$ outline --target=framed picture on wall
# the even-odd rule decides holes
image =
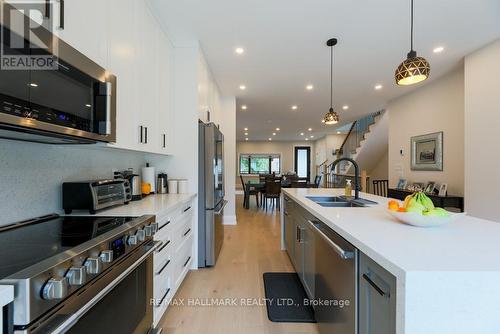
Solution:
[[[407,184],[407,180],[402,178],[400,178],[397,185],[397,189],[406,189]]]
[[[417,136],[411,138],[411,170],[428,171],[443,171],[443,132],[438,132],[425,135]]]

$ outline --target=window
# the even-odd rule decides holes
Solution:
[[[240,174],[269,174],[273,173],[280,174],[280,154],[240,154],[240,161],[239,165]]]

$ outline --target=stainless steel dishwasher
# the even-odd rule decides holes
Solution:
[[[316,273],[315,284],[315,296],[316,304],[314,308],[319,327],[320,333],[351,334],[357,334],[358,318],[357,304],[358,290],[357,278],[358,264],[358,250],[351,244],[323,223],[310,221],[311,226],[313,226],[315,234],[315,269]]]

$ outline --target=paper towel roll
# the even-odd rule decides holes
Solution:
[[[153,167],[149,167],[149,164],[145,165],[147,166],[141,169],[142,178],[142,182],[145,183],[149,183],[151,186],[151,192],[154,193],[156,192],[156,185],[155,168]]]

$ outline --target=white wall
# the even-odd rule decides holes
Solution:
[[[149,156],[141,153],[91,146],[64,146],[19,142],[0,139],[0,226],[52,213],[62,213],[62,183],[69,181],[78,181],[94,179],[112,178],[114,169],[123,170],[131,167],[137,171],[149,160]],[[164,161],[171,157],[162,157]]]
[[[499,129],[500,115],[500,40],[497,41],[465,58],[465,179],[466,211],[473,216],[489,219],[500,222],[500,206],[498,202],[500,191],[500,175],[499,171],[500,161],[500,133]]]
[[[389,103],[387,109],[390,114],[389,121],[389,174],[390,186],[394,187],[400,177],[404,177],[410,182],[425,182],[431,181],[448,184],[448,193],[456,195],[464,195],[464,103],[463,99],[464,91],[464,76],[463,67],[460,68],[445,76]],[[410,166],[411,154],[410,145],[410,137],[444,131],[444,171],[411,171]],[[399,155],[402,148],[405,155]]]

